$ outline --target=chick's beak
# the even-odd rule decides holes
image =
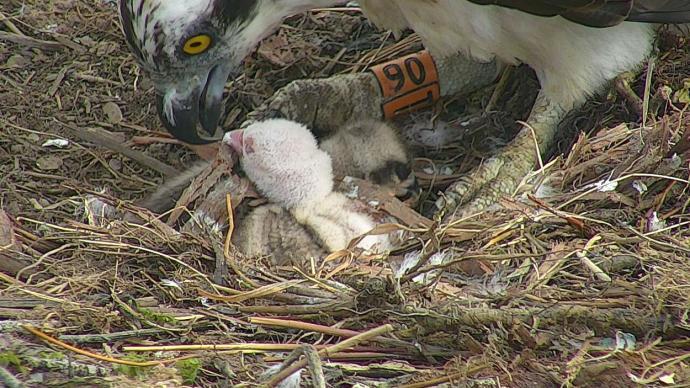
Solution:
[[[215,142],[221,139],[223,132],[219,125],[220,118],[223,108],[223,96],[224,86],[230,74],[231,70],[230,66],[218,65],[210,69],[175,80],[173,84],[159,85],[157,100],[156,104],[159,116],[167,130],[176,138],[186,143],[199,145]]]
[[[231,147],[238,155],[242,156],[244,151],[244,130],[235,130],[230,132],[226,133],[223,139],[223,142]]]

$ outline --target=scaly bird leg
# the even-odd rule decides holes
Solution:
[[[487,160],[473,171],[461,178],[447,189],[445,193],[436,203],[439,210],[438,216],[447,220],[467,216],[486,209],[503,196],[512,194],[520,182],[535,166],[537,162],[537,149],[544,153],[552,143],[555,137],[558,125],[568,112],[568,109],[553,101],[540,92],[525,125],[512,141],[495,156]]]
[[[379,81],[371,71],[361,73],[339,75],[327,78],[298,80],[294,81],[277,91],[271,99],[249,115],[242,128],[252,122],[268,118],[281,117],[297,121],[307,125],[315,131],[317,136],[323,136],[354,120],[369,118],[383,118],[383,107],[385,101]],[[499,66],[495,61],[484,63],[473,61],[460,53],[446,58],[435,59],[435,69],[438,75],[440,94],[445,96],[471,93],[494,82],[500,72]],[[393,79],[400,74],[394,71],[389,73]]]

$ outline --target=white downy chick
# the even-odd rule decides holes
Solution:
[[[305,205],[310,202],[322,202],[333,190],[333,176],[331,159],[325,152],[318,148],[315,138],[307,128],[298,123],[282,119],[272,119],[252,124],[244,129],[230,132],[226,134],[223,141],[231,147],[240,157],[240,163],[247,176],[261,193],[272,202],[289,209],[297,205]]]
[[[268,229],[263,225],[269,222],[278,223],[273,219],[263,222],[259,211],[265,216],[269,212],[280,214],[280,209],[287,211],[296,222],[304,226],[326,252],[331,252],[346,248],[351,240],[373,229],[376,224],[370,216],[357,210],[356,202],[333,190],[332,162],[328,154],[319,148],[313,135],[306,127],[298,123],[282,119],[273,119],[255,123],[242,130],[228,132],[223,139],[240,155],[240,161],[244,171],[257,188],[273,205],[270,209],[255,209],[250,216],[239,225],[237,243],[238,247],[250,255],[254,253],[265,254],[270,245],[280,248],[289,245],[303,245],[296,242],[297,235],[280,235],[280,241],[276,241],[276,236],[264,237],[255,234]],[[387,236],[365,236],[357,246],[366,250],[382,251],[389,248]],[[286,221],[280,221],[285,230],[294,229],[286,227]],[[303,246],[310,246],[311,242],[305,241]]]

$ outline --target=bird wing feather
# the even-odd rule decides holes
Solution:
[[[496,5],[515,9],[541,16],[555,16],[559,15],[574,22],[593,27],[609,27],[625,21],[630,21],[660,23],[683,23],[690,22],[690,1],[686,0],[468,0],[474,3],[485,5]]]
[[[628,19],[632,21],[661,23],[690,23],[690,1],[684,0],[637,0]]]

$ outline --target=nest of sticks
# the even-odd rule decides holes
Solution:
[[[131,203],[183,169],[195,156],[164,133],[152,108],[153,90],[132,59],[119,32],[113,3],[59,0],[53,6],[11,0],[0,6],[0,287],[0,381],[9,386],[45,386],[69,382],[115,386],[275,385],[301,371],[303,384],[420,387],[462,383],[466,386],[681,385],[690,383],[690,256],[687,181],[689,54],[685,41],[662,33],[659,58],[638,75],[615,85],[610,94],[592,100],[563,124],[565,136],[557,157],[545,161],[497,211],[443,225],[422,216],[424,205],[415,210],[389,199],[381,199],[381,207],[401,221],[389,227],[407,230],[412,237],[406,245],[386,256],[364,256],[352,251],[339,252],[305,269],[273,266],[267,258],[245,258],[228,243],[228,233],[180,225],[187,207],[138,226],[108,215],[112,209],[140,211]],[[227,98],[224,126],[232,129],[279,88],[295,79],[361,71],[366,67],[421,48],[419,40],[413,33],[396,42],[388,33],[374,29],[355,9],[328,9],[292,17],[248,59]],[[476,132],[442,149],[427,150],[414,164],[428,204],[437,192],[486,154],[486,138],[509,139],[529,107],[517,95],[534,97],[535,80],[528,69],[520,68],[501,86],[439,105],[434,113],[460,118],[478,116]],[[233,225],[233,210],[253,197],[229,194],[206,184],[232,174],[231,162],[217,159],[183,200],[191,206],[215,206]],[[394,269],[412,250],[422,253],[404,274]],[[362,195],[377,195],[363,181]],[[442,166],[455,167],[445,175]],[[438,262],[439,253],[451,259]]]

